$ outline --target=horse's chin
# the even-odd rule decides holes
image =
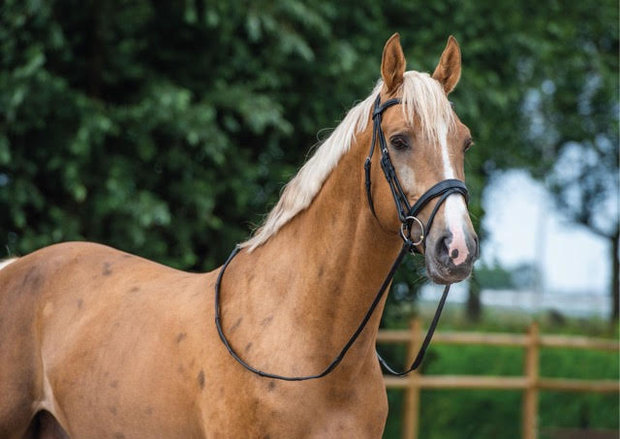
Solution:
[[[471,275],[473,264],[463,264],[460,266],[447,266],[442,264],[431,258],[427,257],[425,262],[427,275],[434,283],[444,285],[461,282],[463,280],[467,278]]]

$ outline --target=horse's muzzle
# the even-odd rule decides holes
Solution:
[[[479,248],[478,239],[475,233],[468,233],[459,239],[455,239],[451,232],[448,231],[435,238],[429,236],[425,261],[428,275],[435,283],[442,284],[456,283],[468,277],[472,273],[473,264],[478,257],[479,253]]]

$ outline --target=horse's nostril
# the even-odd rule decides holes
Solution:
[[[457,251],[457,255],[453,257],[449,252],[450,244],[452,240],[452,236],[450,234],[446,234],[438,240],[437,245],[436,252],[438,259],[446,259],[449,257],[453,258],[458,256],[458,249]]]
[[[455,266],[462,266],[466,267],[468,262],[477,257],[478,248],[477,237],[470,237],[472,238],[463,237],[460,239],[450,232],[447,232],[441,236],[437,241],[435,249],[435,257],[438,262],[444,265],[452,267]]]

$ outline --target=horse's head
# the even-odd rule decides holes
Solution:
[[[405,60],[398,35],[394,34],[387,42],[384,49],[381,68],[383,83],[380,93],[381,105],[397,98],[392,105],[384,109],[379,120],[387,152],[396,174],[396,180],[391,189],[379,161],[382,154],[376,154],[370,173],[372,183],[371,196],[377,217],[383,228],[394,230],[401,227],[403,208],[399,220],[397,195],[393,194],[396,186],[400,186],[406,199],[405,206],[413,206],[431,187],[444,180],[464,180],[464,154],[472,144],[471,132],[458,118],[447,98],[458,82],[461,70],[461,59],[459,45],[451,36],[432,76],[417,72],[405,72]],[[441,196],[434,197],[415,215],[426,228],[425,240],[416,247],[425,255],[425,261],[428,273],[433,281],[444,284],[464,280],[471,272],[473,264],[478,255],[478,240],[470,219],[465,198],[462,193],[455,192],[448,195],[443,202]],[[410,219],[412,241],[416,241],[421,234],[418,221]],[[375,147],[381,149],[379,138]],[[382,135],[375,130],[377,138]]]

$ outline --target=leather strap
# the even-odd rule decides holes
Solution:
[[[432,320],[422,344],[415,358],[409,368],[403,371],[396,371],[387,363],[377,351],[375,352],[380,363],[389,374],[397,376],[403,376],[417,369],[421,364],[427,349],[433,336],[446,301],[450,287],[450,285],[446,285],[443,292]]]
[[[378,140],[380,144],[381,153],[383,157],[383,150],[387,150],[387,146],[383,132],[381,128],[382,113],[388,108],[401,102],[400,99],[391,99],[382,104],[380,102],[380,94],[375,101],[372,115],[373,123],[373,133],[369,153],[364,163],[365,175],[365,184],[368,204],[372,213],[376,218],[376,213],[374,207],[371,190],[371,160],[374,153],[375,146]],[[390,183],[390,188],[392,189],[392,184],[388,178],[388,183]],[[399,219],[400,217],[400,209],[397,207],[399,211]]]

